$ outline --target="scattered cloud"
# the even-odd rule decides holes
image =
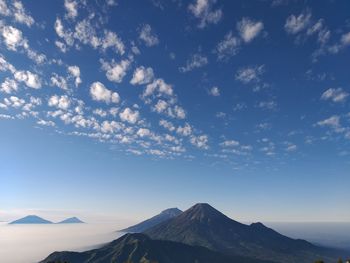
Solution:
[[[284,27],[287,32],[288,33],[292,34],[296,34],[307,28],[311,22],[311,12],[308,10],[304,11],[304,12],[297,16],[293,14],[289,16],[286,20],[285,26]]]
[[[123,60],[118,63],[115,62],[114,59],[111,62],[107,62],[101,59],[102,69],[106,71],[106,76],[110,81],[118,83],[121,83],[130,65],[130,61],[126,59]]]
[[[265,66],[263,65],[259,65],[261,66],[251,66],[238,69],[235,76],[236,80],[237,80],[245,84],[251,83],[255,83],[260,82],[260,78],[261,76],[265,71]]]
[[[17,91],[18,89],[18,83],[14,80],[9,78],[5,78],[5,80],[1,83],[0,88],[0,92],[7,93],[7,94],[11,94]]]
[[[346,100],[349,95],[349,93],[348,93],[341,88],[330,88],[323,93],[321,97],[322,100],[330,100],[336,103],[343,102]]]
[[[193,70],[197,68],[203,67],[208,64],[208,60],[206,56],[202,55],[197,53],[197,54],[192,55],[187,61],[185,66],[180,67],[179,70],[180,72],[185,73]]]
[[[261,21],[255,22],[254,20],[244,17],[241,21],[237,23],[237,28],[241,37],[244,41],[244,42],[248,43],[250,42],[260,34],[264,28],[264,26],[262,22]]]
[[[144,42],[146,46],[150,47],[155,46],[159,44],[159,40],[157,35],[153,32],[153,30],[149,24],[144,24],[141,29],[139,34],[139,38]]]
[[[14,73],[14,77],[17,81],[22,82],[24,82],[26,86],[35,89],[40,89],[42,86],[41,81],[38,75],[29,71],[25,70],[26,71],[17,71]]]
[[[66,16],[71,19],[75,19],[78,15],[78,12],[77,7],[78,3],[76,1],[72,0],[65,0],[64,2],[64,6],[67,12],[67,14]]]
[[[269,100],[271,101],[262,101],[258,103],[258,108],[260,108],[268,110],[275,110],[277,107],[277,103],[275,101]]]
[[[76,66],[69,66],[68,68],[68,72],[69,72],[71,76],[75,78],[75,86],[78,87],[82,82],[80,75],[80,69],[79,67],[75,65]]]
[[[240,48],[241,42],[241,40],[233,35],[232,31],[228,32],[230,33],[227,33],[222,41],[218,43],[214,51],[217,54],[218,60],[226,60],[231,57],[237,54]]]
[[[125,108],[122,112],[119,113],[119,116],[122,121],[128,122],[134,124],[139,120],[139,111],[135,110],[135,111],[129,108]]]
[[[101,82],[95,82],[91,84],[90,89],[90,94],[93,100],[98,101],[102,101],[108,104],[112,102],[113,103],[119,103],[120,99],[120,97],[118,93],[117,92],[113,92],[105,87]]]
[[[223,13],[221,9],[220,8],[214,9],[213,6],[216,2],[216,0],[195,0],[193,3],[188,6],[189,11],[199,20],[198,28],[204,28],[209,24],[217,24],[221,19],[223,15]]]
[[[154,74],[153,69],[149,67],[147,68],[146,68],[143,66],[136,68],[133,74],[133,76],[130,82],[131,84],[136,85],[142,85],[150,83],[154,78]]]
[[[70,107],[71,103],[71,102],[70,98],[66,95],[59,96],[57,95],[52,95],[48,101],[48,106],[53,107],[60,108],[58,109],[66,110]]]
[[[209,91],[209,94],[212,96],[220,96],[220,89],[216,86],[212,87]]]

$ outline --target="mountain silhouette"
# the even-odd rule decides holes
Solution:
[[[280,234],[260,223],[256,223],[249,225],[243,224],[233,220],[209,205],[201,203],[195,205],[181,214],[174,218],[159,224],[143,232],[148,235],[153,239],[162,240],[168,240],[197,246],[201,246],[230,255],[239,255],[279,262],[293,262],[306,263],[313,262],[317,259],[321,258],[325,260],[333,261],[342,255],[340,251],[316,246],[304,240],[293,239]]]
[[[57,223],[58,224],[72,224],[81,223],[85,223],[78,218],[76,217],[70,217],[72,218],[68,218]]]
[[[138,224],[132,226],[125,229],[120,230],[120,232],[135,233],[139,233],[143,232],[152,227],[158,224],[168,220],[182,213],[182,211],[177,208],[170,208],[163,211],[159,214]]]
[[[44,219],[38,216],[34,215],[29,215],[27,216],[22,218],[11,222],[8,224],[52,224],[52,222]]]
[[[54,252],[40,263],[54,263],[58,262],[81,263],[100,263],[104,262],[123,263],[136,263],[140,262],[145,263],[272,263],[274,262],[254,259],[238,256],[228,256],[208,249],[203,247],[193,246],[171,241],[153,240],[143,234],[137,233],[132,234],[127,234],[101,248],[83,252]]]

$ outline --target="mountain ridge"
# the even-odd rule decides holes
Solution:
[[[182,213],[181,209],[175,208],[169,208],[164,210],[160,213],[159,214],[152,217],[137,224],[121,230],[118,231],[120,232],[133,233],[140,233],[156,225],[172,218]]]
[[[304,240],[289,238],[266,226],[261,223],[254,223],[250,225],[243,224],[228,217],[208,204],[200,203],[193,206],[179,215],[165,222],[159,224],[143,232],[154,239],[175,241],[191,245],[202,246],[227,254],[242,255],[256,258],[281,262],[294,262],[307,263],[312,262],[318,258],[323,258],[326,260],[333,260],[340,256],[338,251],[316,246]]]
[[[209,263],[273,263],[275,262],[246,258],[248,257],[236,256],[227,256],[215,251],[212,251],[206,248],[197,246],[193,246],[171,241],[157,240],[153,240],[146,235],[139,233],[135,233],[131,234],[127,234],[98,249],[95,249],[84,252],[71,252],[67,251],[59,252],[55,252],[39,263],[65,262],[74,263],[99,263],[103,262],[126,263],[134,262],[151,263]]]

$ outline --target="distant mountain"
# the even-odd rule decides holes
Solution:
[[[139,233],[143,232],[152,227],[158,224],[168,220],[177,216],[183,212],[177,208],[170,208],[163,211],[159,214],[138,224],[132,226],[122,230],[119,231],[121,232],[134,233]]]
[[[38,216],[34,215],[29,215],[27,216],[22,218],[9,223],[10,224],[52,224],[52,222],[44,219]]]
[[[136,234],[127,234],[116,240],[101,248],[83,252],[55,252],[50,255],[40,263],[54,263],[58,262],[81,263],[100,263],[104,262],[123,263],[136,263],[140,262],[145,263],[230,263],[274,263],[272,262],[246,258],[238,256],[234,257],[226,256],[218,252],[212,251],[204,247],[192,246],[176,242],[156,240],[153,240],[143,234],[138,233]]]
[[[282,235],[272,229],[268,228],[261,223],[255,223],[250,225],[246,225],[233,220],[207,204],[197,204],[176,217],[165,222],[159,224],[144,232],[153,239],[168,240],[197,246],[201,246],[230,255],[238,255],[286,263],[288,262],[309,263],[321,258],[326,261],[335,261],[338,257],[343,256],[340,251],[318,247],[306,241],[292,239]]]
[[[72,218],[68,218],[62,221],[57,223],[58,224],[70,224],[81,223],[85,223],[78,218],[76,217],[70,217]]]

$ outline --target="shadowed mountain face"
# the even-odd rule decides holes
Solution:
[[[140,233],[145,231],[150,228],[158,224],[168,220],[177,216],[183,212],[177,208],[171,208],[163,211],[159,214],[151,218],[140,223],[122,230],[119,231],[121,232],[136,233]]]
[[[122,237],[99,249],[96,249],[85,252],[55,252],[50,255],[40,263],[54,263],[58,262],[81,263],[140,263],[138,262],[147,263],[217,263],[272,263],[272,262],[246,258],[237,256],[235,257],[230,257],[208,249],[203,247],[191,246],[175,242],[157,240],[153,240],[143,234],[127,234]]]
[[[14,221],[12,222],[9,223],[11,224],[50,224],[53,222],[44,219],[35,215],[29,215],[27,216],[22,218]]]
[[[70,217],[72,218],[68,218],[60,222],[57,223],[60,224],[70,224],[81,223],[85,223],[76,217]]]
[[[154,239],[175,241],[191,245],[201,246],[230,255],[239,255],[279,262],[297,262],[301,263],[313,262],[319,258],[334,261],[337,257],[342,256],[339,251],[318,247],[306,241],[292,239],[282,235],[260,223],[256,223],[249,225],[242,224],[231,219],[207,204],[197,204],[176,217],[145,231],[145,233]]]

